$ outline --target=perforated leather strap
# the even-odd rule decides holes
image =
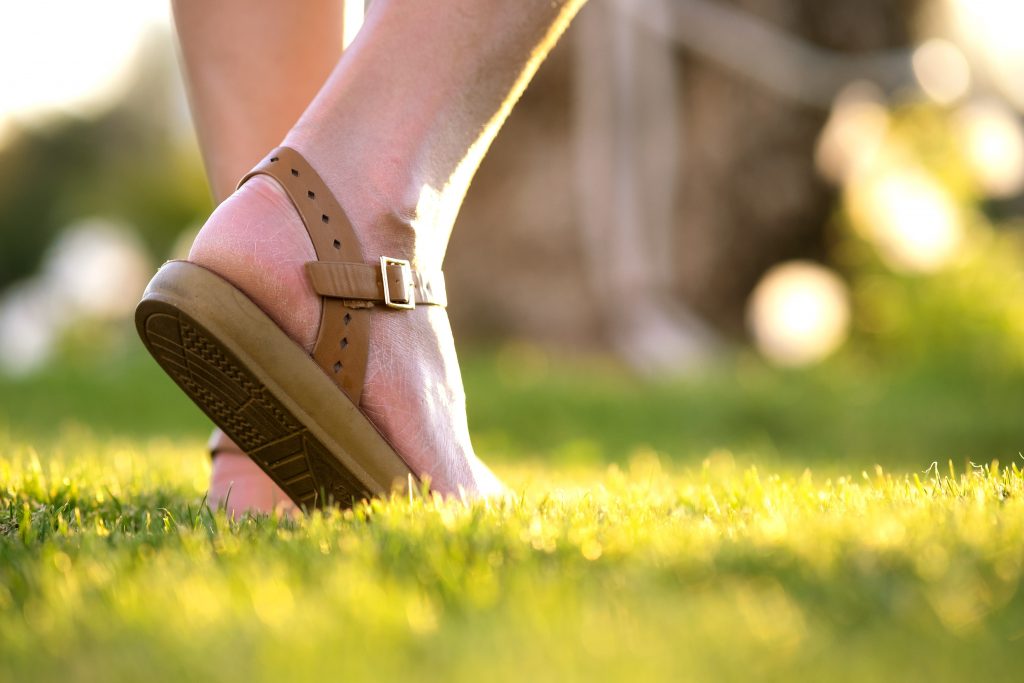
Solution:
[[[410,308],[417,304],[445,305],[444,280],[440,273],[420,274],[399,260],[403,254],[371,265],[364,262],[360,243],[346,215],[321,178],[299,153],[289,147],[279,147],[273,151],[239,182],[239,187],[256,174],[270,175],[281,185],[302,219],[314,247],[318,261],[307,263],[306,268],[313,289],[323,297],[323,310],[318,337],[312,353],[314,360],[345,394],[358,406],[364,382],[369,342],[370,320],[368,306],[385,303],[393,308]]]
[[[429,273],[404,268],[397,264],[376,265],[330,262],[311,262],[306,264],[306,271],[313,289],[322,296],[384,304],[388,300],[404,304],[413,302],[417,305],[446,305],[446,292],[443,275],[440,271]],[[384,292],[383,274],[387,276],[388,292]]]

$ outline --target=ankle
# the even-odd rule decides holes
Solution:
[[[421,268],[440,269],[455,212],[443,212],[439,193],[416,179],[416,175],[406,164],[396,161],[405,155],[377,150],[373,154],[362,148],[341,151],[316,145],[303,134],[294,132],[284,143],[299,152],[315,169],[341,206],[359,238],[364,262],[373,263],[382,255],[408,259]]]

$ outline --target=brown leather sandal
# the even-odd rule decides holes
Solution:
[[[423,273],[412,269],[409,260],[382,255],[376,264],[363,264],[359,240],[345,214],[317,173],[295,150],[284,147],[276,149],[239,182],[239,186],[256,174],[268,174],[282,186],[302,218],[319,259],[305,265],[313,289],[322,296],[323,313],[312,357],[236,287],[208,269],[186,261],[167,261],[152,279],[136,311],[136,327],[149,352],[186,394],[300,506],[344,505],[412,483],[416,475],[359,408],[370,343],[370,309],[377,305],[398,311],[421,305],[447,305],[442,272]]]

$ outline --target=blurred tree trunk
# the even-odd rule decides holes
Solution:
[[[674,143],[682,149],[671,254],[676,267],[672,291],[729,335],[741,335],[746,298],[763,271],[778,261],[798,257],[821,258],[826,248],[825,228],[834,205],[834,194],[818,177],[813,164],[813,145],[828,113],[825,109],[798,104],[716,63],[689,53],[685,45],[674,48],[681,76],[677,89],[680,130]],[[608,302],[596,300],[590,287],[594,262],[583,242],[574,197],[574,156],[572,145],[573,42],[585,18],[584,14],[545,64],[495,143],[470,192],[451,244],[447,263],[455,323],[460,333],[475,339],[510,335],[543,343],[606,348],[609,341],[603,322]],[[729,3],[814,46],[855,54],[909,45],[916,0],[749,0]],[[609,11],[593,0],[583,13]]]

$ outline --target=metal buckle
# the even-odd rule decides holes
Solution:
[[[396,309],[410,310],[416,308],[415,291],[412,279],[411,263],[407,260],[381,256],[380,265],[383,287],[385,306]],[[391,299],[387,268],[390,264],[401,267],[403,285],[407,298],[404,302]]]

